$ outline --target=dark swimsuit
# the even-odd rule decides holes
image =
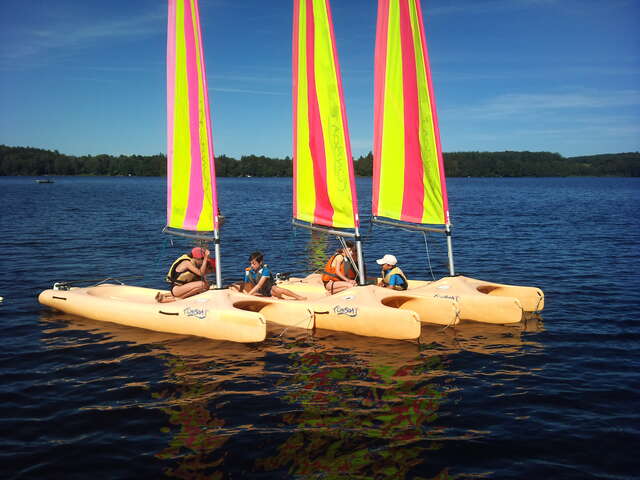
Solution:
[[[275,283],[271,274],[268,275],[270,276],[266,276],[267,279],[263,285],[257,293],[262,296],[269,297],[271,296],[271,290]],[[258,270],[259,271],[254,271],[256,275],[251,275],[251,269],[247,270],[247,275],[249,283],[253,286],[257,285],[257,284],[263,276],[262,277],[262,273],[263,267],[269,267],[265,265]]]

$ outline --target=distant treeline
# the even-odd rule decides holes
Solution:
[[[640,177],[640,152],[596,155],[566,158],[556,153],[506,151],[502,152],[453,152],[444,154],[445,169],[447,177],[508,177],[599,176]],[[130,156],[88,155],[79,157],[66,155],[53,151],[27,147],[13,147],[0,145],[0,176],[17,175],[39,176],[43,175],[166,176],[166,157],[162,154],[147,156],[134,155]],[[216,174],[221,177],[255,176],[260,177],[283,177],[292,176],[292,160],[288,157],[283,159],[252,155],[242,156],[239,160],[222,155],[216,158]],[[373,157],[370,153],[354,160],[356,176],[372,176]]]

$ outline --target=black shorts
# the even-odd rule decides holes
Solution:
[[[271,296],[271,290],[274,285],[274,281],[270,278],[268,278],[261,288],[256,293],[262,296],[269,297]]]

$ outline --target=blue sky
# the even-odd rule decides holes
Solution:
[[[640,0],[422,0],[444,152],[517,150],[552,151],[566,156],[635,151],[640,148]],[[166,2],[161,0],[0,0],[0,144],[56,149],[65,154],[152,154],[166,151],[165,76]],[[291,32],[292,0],[200,0],[216,154],[239,155],[254,154],[281,157],[291,155]],[[354,156],[365,154],[372,148],[373,55],[375,38],[376,6],[375,0],[331,0]]]

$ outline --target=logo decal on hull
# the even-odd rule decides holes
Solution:
[[[459,297],[458,296],[450,295],[446,295],[434,294],[434,298],[438,298],[449,299],[455,301],[459,301]]]
[[[338,315],[346,315],[352,317],[353,317],[357,316],[358,312],[358,308],[357,307],[347,306],[336,305],[333,309],[334,313]]]
[[[184,314],[189,317],[195,317],[201,319],[205,319],[207,315],[207,310],[203,308],[198,308],[188,307],[184,309]]]

